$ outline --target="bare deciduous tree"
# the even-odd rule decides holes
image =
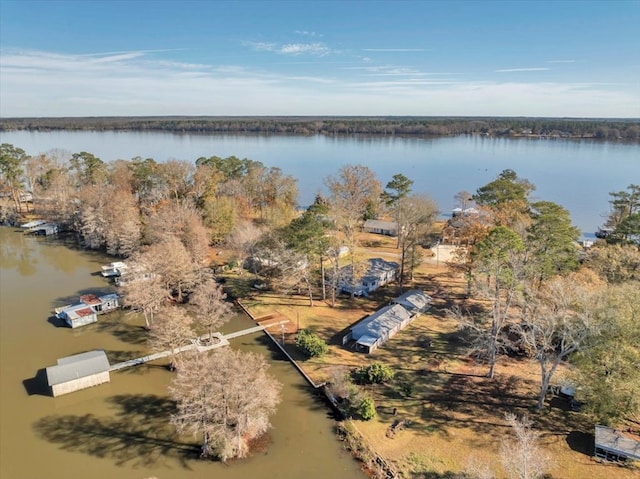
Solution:
[[[558,277],[545,284],[533,297],[529,297],[523,307],[523,318],[517,329],[523,342],[540,366],[541,382],[537,405],[538,411],[544,407],[545,396],[552,378],[562,360],[582,347],[589,337],[597,333],[598,323],[595,317],[598,309],[593,296],[586,287],[580,286],[574,274],[566,278]]]
[[[221,285],[216,282],[212,277],[208,277],[204,281],[197,285],[189,298],[189,304],[193,306],[193,311],[195,315],[194,323],[206,329],[209,335],[209,340],[212,341],[214,329],[218,328],[230,320],[233,314],[232,306],[230,302],[226,301],[227,296],[224,292]]]
[[[121,284],[121,288],[124,305],[133,309],[133,310],[142,312],[145,319],[146,328],[149,329],[159,308],[170,298],[170,293],[165,287],[160,277],[155,275],[145,278],[134,278]],[[130,275],[136,275],[137,263],[130,262],[129,268],[135,270]]]
[[[501,460],[509,479],[541,479],[545,474],[551,465],[551,460],[549,455],[539,445],[540,434],[532,428],[532,421],[526,417],[517,418],[514,414],[509,414],[504,415],[506,420],[512,429],[513,437],[504,441],[501,446]]]
[[[208,354],[186,355],[181,362],[177,376],[170,386],[170,394],[177,403],[177,413],[170,419],[180,433],[190,433],[201,438],[202,442],[201,453],[202,457],[218,456],[223,461],[236,457],[244,457],[248,454],[250,441],[266,433],[270,427],[269,417],[275,412],[280,399],[281,384],[267,373],[267,364],[263,356],[253,353],[244,353],[225,346]]]
[[[160,309],[155,320],[151,325],[149,331],[149,342],[152,349],[156,351],[162,351],[169,350],[171,353],[171,359],[170,368],[173,370],[176,364],[176,354],[178,349],[189,344],[190,340],[194,338],[195,334],[191,327],[193,320],[183,309],[177,306],[167,306]]]

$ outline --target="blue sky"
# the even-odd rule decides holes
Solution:
[[[0,0],[0,116],[213,115],[412,115],[598,117],[640,117],[640,1],[564,2],[484,1],[198,1],[16,1]]]

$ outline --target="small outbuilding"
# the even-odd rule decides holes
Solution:
[[[388,221],[380,220],[373,220],[369,219],[371,220],[366,220],[363,226],[363,230],[366,232],[385,235],[392,236],[398,236],[398,227],[397,222]]]
[[[95,350],[63,358],[57,360],[57,365],[46,368],[46,372],[48,384],[51,388],[52,395],[55,397],[99,385],[105,383],[110,382],[110,376],[109,372],[110,366],[108,359],[104,350]]]
[[[622,431],[601,425],[595,425],[595,457],[602,459],[612,461],[640,460],[640,438],[628,431]]]

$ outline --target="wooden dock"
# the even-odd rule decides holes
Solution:
[[[209,338],[208,334],[193,339],[190,344],[177,348],[172,353],[176,354],[187,351],[194,350],[201,352],[207,351],[229,345],[229,340],[239,337],[258,332],[263,331],[268,327],[279,326],[281,323],[266,325],[260,325],[224,335],[220,333],[214,333],[214,337],[216,341],[212,344],[205,344]],[[140,357],[111,365],[109,369],[110,372],[119,370],[153,361],[167,357],[171,355],[172,351],[167,350]]]

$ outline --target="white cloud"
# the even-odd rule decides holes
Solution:
[[[301,30],[295,30],[294,33],[299,35],[313,37],[323,37],[323,34],[317,33],[317,32]]]
[[[494,72],[498,73],[513,72],[520,72],[541,71],[547,71],[552,69],[545,67],[526,67],[524,68],[511,68],[494,70]]]
[[[559,64],[574,63],[576,63],[576,60],[550,60],[545,63]]]
[[[241,65],[211,65],[167,60],[145,52],[114,53],[97,57],[111,59],[105,62],[91,62],[92,55],[65,55],[48,52],[0,51],[1,86],[0,91],[0,116],[207,115],[466,115],[613,117],[640,117],[640,96],[632,82],[614,85],[590,83],[471,81],[459,76],[454,81],[444,73],[437,75],[413,68],[390,65],[383,66],[335,67],[316,75],[301,69],[285,74],[274,70],[252,68]]]
[[[288,55],[293,55],[295,56],[303,54],[318,55],[323,56],[330,53],[330,49],[322,43],[295,43],[283,44],[259,42],[243,42],[243,45],[250,47],[257,51],[265,51]]]
[[[325,55],[329,53],[329,49],[324,45],[320,43],[313,43],[307,44],[301,43],[285,44],[279,50],[279,52],[285,54],[298,55],[302,54],[307,53],[315,55]]]
[[[430,49],[418,48],[363,48],[362,51],[373,52],[420,52],[431,51]]]

